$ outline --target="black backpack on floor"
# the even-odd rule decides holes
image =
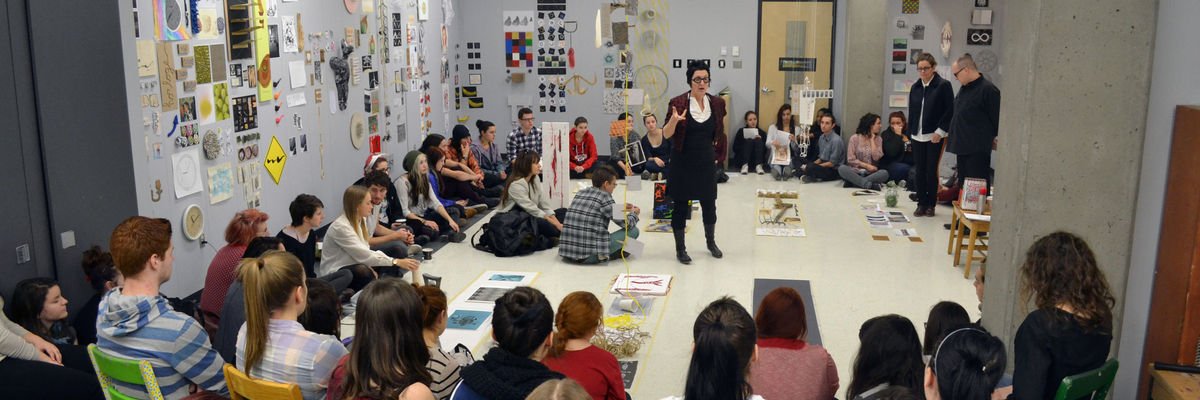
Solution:
[[[509,257],[527,254],[553,247],[552,241],[548,238],[538,234],[538,226],[535,218],[523,210],[518,208],[507,212],[497,213],[472,237],[472,244],[476,249],[494,254],[499,257]]]

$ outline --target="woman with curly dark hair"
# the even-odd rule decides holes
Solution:
[[[1027,316],[1017,331],[1014,342],[1014,372],[1011,399],[1053,399],[1063,377],[1099,368],[1107,360],[1112,338],[1112,307],[1115,302],[1105,276],[1098,266],[1095,256],[1085,241],[1074,234],[1058,231],[1037,240],[1026,253],[1024,264],[1020,267],[1022,304],[1034,303],[1037,308]]]

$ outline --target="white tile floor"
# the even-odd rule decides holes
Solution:
[[[629,269],[634,272],[675,275],[674,288],[645,365],[639,366],[640,382],[630,392],[637,399],[657,399],[682,392],[691,350],[691,327],[699,311],[719,296],[729,295],[751,308],[753,280],[759,278],[810,280],[823,342],[838,366],[842,397],[850,381],[849,370],[858,346],[857,333],[861,323],[872,316],[894,313],[910,318],[921,334],[929,308],[942,299],[962,303],[973,319],[978,318],[977,301],[972,281],[963,277],[963,266],[951,266],[952,256],[945,254],[949,232],[942,227],[952,213],[948,206],[939,206],[937,218],[914,217],[914,223],[924,243],[895,240],[880,242],[872,241],[849,193],[854,189],[842,188],[841,182],[802,184],[796,179],[779,183],[767,175],[734,175],[728,183],[719,185],[717,241],[724,253],[724,259],[713,259],[705,249],[702,226],[697,225],[686,235],[693,264],[684,267],[675,260],[673,236],[661,233],[643,233],[640,239],[648,245],[644,257],[630,260]],[[616,262],[600,266],[578,266],[562,262],[554,249],[518,258],[498,258],[463,244],[452,244],[437,253],[434,261],[422,266],[422,272],[444,277],[442,287],[452,299],[485,269],[495,269],[542,272],[534,286],[544,292],[555,305],[570,291],[585,290],[601,296],[612,276],[625,271],[625,266]],[[754,192],[760,188],[799,190],[808,238],[756,237],[753,230]],[[646,219],[652,203],[651,184],[640,192],[628,192],[628,201],[642,208]],[[915,206],[902,191],[899,209],[910,216]],[[620,204],[624,185],[614,194]],[[476,224],[467,234],[472,236],[483,224]]]

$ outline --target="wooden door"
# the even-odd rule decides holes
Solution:
[[[834,25],[836,6],[832,0],[811,0],[803,1],[769,0],[760,2],[760,25],[758,95],[756,109],[760,116],[759,125],[763,127],[776,123],[776,115],[781,105],[790,103],[789,88],[794,84],[803,84],[806,77],[810,79],[814,90],[827,90],[832,88]],[[816,109],[829,107],[829,99],[819,99]],[[807,124],[813,121],[796,121]]]

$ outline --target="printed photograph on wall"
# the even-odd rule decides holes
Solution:
[[[902,62],[906,61],[908,56],[907,52],[903,51],[893,51],[893,57],[892,61],[897,62]]]
[[[908,66],[904,63],[893,63],[892,66],[892,73],[895,74],[905,74],[906,72],[906,66]]]
[[[197,116],[195,106],[195,97],[188,97],[184,98],[180,98],[179,101],[180,118],[181,122],[186,122],[196,120]]]
[[[907,47],[907,39],[893,39],[893,49],[895,50],[899,50],[906,49]]]
[[[271,24],[267,26],[268,31],[268,35],[270,55],[271,58],[279,58],[279,34],[278,25]]]
[[[919,56],[919,55],[923,53],[923,49],[919,49],[913,48],[915,49],[910,49],[910,64],[916,65],[918,61],[917,60]]]

